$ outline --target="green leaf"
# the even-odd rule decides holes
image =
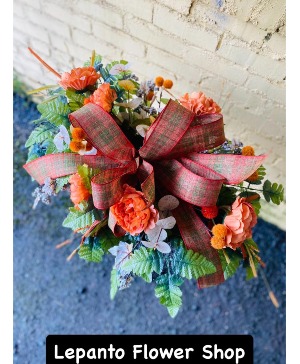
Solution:
[[[233,276],[236,272],[240,265],[241,259],[242,261],[242,256],[237,252],[229,249],[225,250],[225,251],[222,249],[218,251],[224,275],[225,280],[226,280]],[[231,261],[228,263],[225,257],[226,253],[229,259]]]
[[[59,97],[55,99],[50,101],[46,103],[40,104],[37,107],[43,118],[47,119],[48,121],[57,126],[68,123],[68,116],[71,111],[68,105],[61,101]]]
[[[115,297],[118,291],[118,276],[117,271],[116,269],[112,269],[111,273],[110,284],[111,282],[110,291],[110,298],[112,301]]]
[[[91,168],[87,165],[77,166],[77,170],[85,186],[89,191],[91,194],[92,192],[91,185],[91,181],[92,177],[99,173],[100,170]]]
[[[79,228],[79,232],[82,233],[86,232],[87,228],[97,219],[98,219],[98,215],[96,209],[87,212],[76,210],[72,208],[70,208],[70,212],[66,218],[63,222],[63,226],[66,227],[70,228],[73,230],[78,230]]]
[[[65,185],[68,184],[70,176],[63,176],[65,177],[60,177],[56,179],[56,188],[55,192],[58,193],[62,190]]]
[[[228,264],[227,265],[224,271],[224,276],[225,280],[226,280],[233,276],[236,272],[240,265],[241,259],[241,257],[237,255],[234,256],[230,258],[230,263]]]
[[[156,280],[157,285],[155,289],[155,294],[158,299],[162,305],[166,306],[171,317],[175,317],[177,314],[182,303],[182,292],[179,287],[183,283],[183,279],[178,276],[174,276],[166,274],[159,276]]]
[[[85,242],[80,248],[78,253],[80,257],[81,258],[89,262],[94,262],[98,263],[102,260],[104,253],[99,242],[97,238],[92,237],[88,237],[85,241]]]
[[[105,253],[107,253],[109,249],[116,245],[118,245],[121,239],[115,236],[112,232],[109,227],[106,227],[102,229],[101,230],[98,234],[99,242],[100,240],[101,247]]]
[[[236,198],[237,189],[233,187],[228,187],[223,185],[220,192],[217,203],[217,206],[221,206],[232,205]]]
[[[158,274],[162,273],[163,264],[163,255],[153,250],[149,251],[144,247],[139,248],[141,249],[136,250],[130,259],[123,265],[122,269],[126,271],[131,272],[131,271],[135,274],[140,276],[145,275],[150,275],[154,271]]]
[[[245,240],[244,245],[250,247],[254,250],[258,252],[259,252],[259,249],[256,243],[252,238],[249,238]]]
[[[279,205],[284,199],[284,189],[282,184],[278,185],[277,183],[273,183],[273,184],[268,180],[266,180],[263,185],[263,193],[264,197],[268,203],[269,202],[272,201],[274,204]]]
[[[139,276],[147,282],[147,283],[151,283],[152,281],[152,273],[148,274],[147,275],[146,273]]]
[[[85,97],[84,95],[76,92],[72,90],[67,90],[66,93],[67,98],[69,99],[69,103],[68,104],[72,112],[80,108],[84,105],[84,101]]]
[[[27,148],[33,145],[34,144],[38,144],[43,142],[46,140],[53,139],[54,131],[55,133],[56,129],[54,126],[49,123],[45,123],[38,126],[33,130],[28,139],[25,145]]]
[[[167,104],[169,101],[169,99],[167,98],[161,98],[160,100],[163,104]]]
[[[172,260],[172,267],[175,273],[180,275],[184,278],[190,279],[194,278],[197,279],[200,277],[210,274],[215,273],[216,269],[213,264],[202,255],[198,253],[191,250],[187,250],[181,245],[174,253]]]

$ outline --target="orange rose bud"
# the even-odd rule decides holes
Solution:
[[[80,141],[71,141],[69,146],[71,150],[71,151],[76,153],[80,151],[82,149],[84,149],[84,144]]]
[[[242,155],[247,156],[254,156],[255,154],[254,148],[251,146],[246,146],[242,148]]]
[[[151,90],[150,90],[147,95],[146,97],[148,101],[151,101],[154,95],[154,92]]]
[[[218,250],[223,248],[225,246],[225,242],[224,238],[216,237],[218,236],[213,236],[211,239],[211,244],[214,249],[218,249]]]
[[[85,186],[82,180],[82,179],[78,173],[76,173],[71,176],[69,180],[71,193],[70,196],[71,200],[74,204],[76,206],[83,201],[89,200],[90,194],[88,190]]]
[[[91,103],[91,102],[90,98],[85,98],[84,101],[84,105],[87,105],[85,104]]]
[[[218,207],[216,206],[208,206],[206,207],[202,207],[201,210],[203,216],[208,219],[214,219],[218,214]]]
[[[168,79],[166,79],[165,81],[164,79],[163,86],[163,87],[167,89],[171,89],[173,85],[173,81]]]
[[[160,76],[158,76],[155,78],[155,82],[156,86],[160,87],[163,86],[164,80],[164,78]]]
[[[72,131],[72,139],[76,141],[81,141],[85,138],[85,134],[83,130],[84,129],[78,128],[73,128]]]
[[[214,225],[213,229],[212,227],[212,232],[214,236],[219,237],[223,239],[226,237],[227,233],[227,227],[225,225],[221,224],[216,224],[218,225]]]
[[[154,208],[154,204],[149,206],[145,197],[143,193],[130,186],[125,184],[124,187],[124,192],[123,196],[118,203],[110,207],[110,212],[114,217],[118,225],[120,225],[124,230],[132,235],[136,235],[144,231],[147,233],[148,230],[154,228],[157,221],[159,217],[158,211]]]
[[[258,180],[259,177],[258,172],[259,171],[256,171],[245,180],[249,182],[254,182]]]

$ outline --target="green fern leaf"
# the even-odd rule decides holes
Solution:
[[[70,176],[63,176],[65,177],[60,177],[56,179],[56,187],[55,192],[58,193],[62,190],[65,185],[68,184]]]
[[[175,317],[178,312],[180,307],[182,304],[182,292],[179,287],[183,283],[183,279],[178,276],[174,276],[167,274],[159,276],[156,280],[157,285],[155,289],[155,295],[159,300],[162,305],[166,306],[171,317]]]
[[[104,253],[99,242],[97,238],[92,237],[88,237],[85,241],[85,242],[80,248],[78,254],[81,258],[89,262],[94,262],[98,263],[101,262],[103,257]]]
[[[50,139],[52,140],[53,138],[54,133],[57,129],[50,124],[51,123],[46,123],[38,126],[33,130],[28,139],[25,145],[27,148],[33,145],[34,144],[38,144]]]
[[[55,99],[50,101],[46,103],[40,104],[37,107],[43,118],[47,119],[48,121],[57,126],[64,124],[64,125],[68,123],[68,115],[71,111],[68,105],[64,103],[58,98]]]
[[[97,211],[94,209],[90,211],[86,212],[78,210],[70,209],[70,211],[68,215],[64,221],[63,222],[63,226],[66,227],[70,228],[73,230],[79,230],[79,232],[83,234],[87,229],[98,217]]]
[[[135,274],[140,276],[145,275],[150,275],[154,271],[159,274],[161,273],[163,266],[163,259],[162,255],[154,251],[155,250],[150,251],[143,247],[139,248],[141,249],[136,250],[130,259],[126,262],[122,268],[126,271],[131,272],[131,271]]]
[[[171,264],[174,272],[180,275],[184,278],[190,279],[194,278],[197,279],[200,277],[210,274],[215,273],[216,269],[213,264],[209,261],[202,255],[191,250],[187,250],[182,246],[177,249],[174,253]]]

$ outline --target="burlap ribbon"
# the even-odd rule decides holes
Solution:
[[[119,201],[123,193],[123,184],[135,178],[139,180],[143,192],[150,203],[155,201],[155,188],[161,188],[180,199],[180,206],[173,212],[186,248],[199,252],[212,261],[216,268],[216,273],[198,279],[199,288],[215,285],[224,282],[224,277],[218,253],[210,244],[210,234],[206,226],[195,212],[193,206],[212,206],[216,204],[223,183],[232,184],[237,184],[249,177],[262,163],[266,156],[245,156],[229,154],[199,154],[198,152],[220,146],[225,140],[222,114],[205,115],[200,118],[171,99],[159,117],[149,130],[140,149],[136,150],[130,141],[126,137],[113,118],[99,106],[90,103],[69,115],[69,119],[74,127],[79,127],[84,130],[88,140],[101,154],[96,156],[83,156],[73,153],[63,153],[48,155],[29,162],[24,167],[35,180],[42,185],[47,177],[56,178],[78,172],[76,167],[85,163],[91,167],[100,168],[100,173],[93,177],[91,184],[94,206],[99,209],[107,209]]]

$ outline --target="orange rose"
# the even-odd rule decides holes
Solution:
[[[117,224],[121,226],[124,230],[132,235],[136,235],[144,231],[154,228],[157,221],[159,217],[158,212],[153,205],[147,208],[147,202],[145,198],[143,193],[128,185],[124,185],[124,194],[120,201],[116,204],[111,207],[110,210],[116,220]]]
[[[84,104],[86,104],[90,102],[98,105],[102,107],[105,111],[109,112],[111,111],[113,102],[117,99],[117,95],[115,91],[116,90],[111,89],[109,84],[107,83],[103,83],[105,84],[100,85],[98,89],[87,99],[85,99]]]
[[[252,228],[256,225],[257,221],[257,217],[251,204],[247,203],[245,198],[237,197],[234,203],[233,203],[231,212],[226,216],[224,220],[224,224],[228,229],[227,234],[225,239],[226,245],[234,250],[242,245],[245,240],[252,237]]]
[[[100,75],[95,71],[94,67],[89,66],[89,67],[78,68],[72,69],[70,73],[66,72],[65,72],[61,75],[61,79],[59,83],[64,89],[68,89],[69,88],[77,90],[83,90],[87,87],[95,84],[96,82],[100,77]]]
[[[195,113],[197,115],[208,114],[217,113],[221,112],[221,108],[215,103],[213,99],[209,98],[206,97],[204,93],[200,92],[199,93],[195,92],[189,94],[188,93],[184,94],[180,99],[179,97],[179,103],[180,101],[181,105]]]
[[[71,193],[70,197],[76,208],[82,201],[86,201],[90,198],[90,193],[83,183],[82,179],[78,173],[76,173],[71,176],[69,180]]]

